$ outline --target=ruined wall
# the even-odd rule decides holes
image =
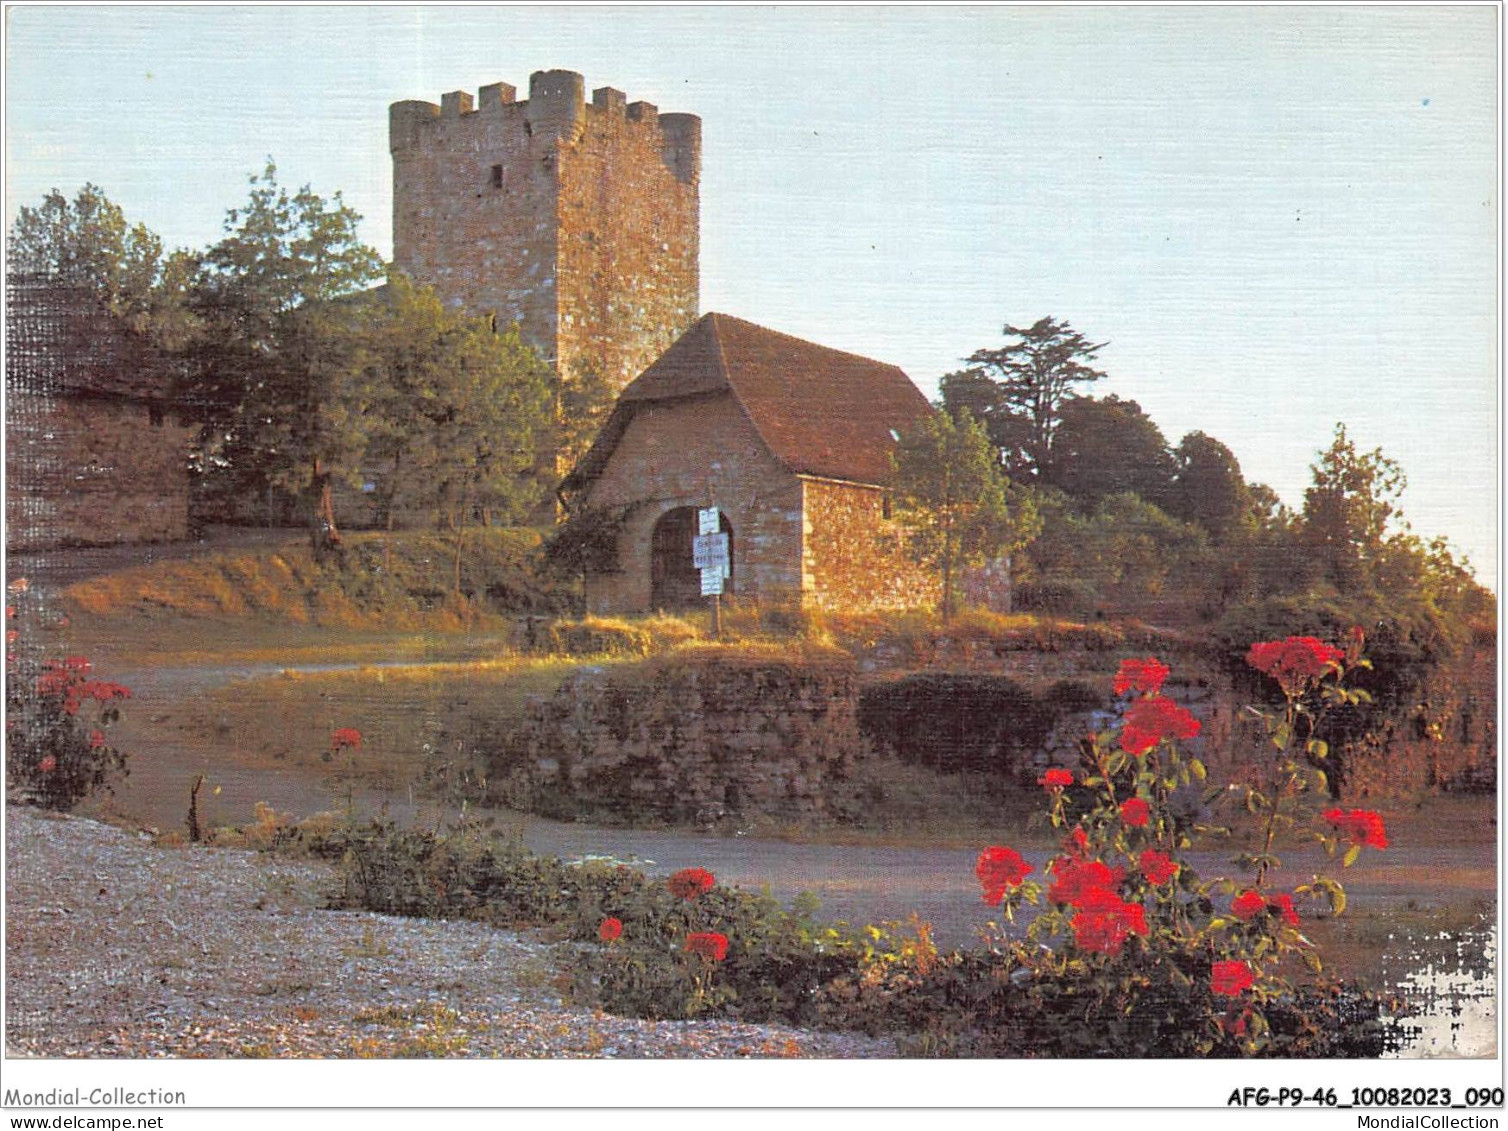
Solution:
[[[531,75],[528,101],[517,102],[514,87],[500,83],[481,88],[477,99],[462,91],[445,94],[440,105],[419,101],[397,102],[390,109],[390,142],[394,173],[394,263],[401,271],[436,288],[448,303],[496,314],[501,325],[519,322],[525,338],[564,374],[580,361],[595,365],[619,387],[635,376],[695,320],[698,303],[700,120],[688,114],[660,114],[648,103],[627,104],[623,93],[603,87],[586,103],[581,75],[563,70]]]
[[[732,529],[733,573],[728,599],[759,604],[795,604],[801,588],[802,484],[770,455],[737,402],[728,393],[639,407],[585,501],[591,508],[629,508],[618,539],[618,571],[589,574],[586,579],[587,610],[596,614],[648,612],[651,593],[650,555],[653,528],[661,515],[680,506],[708,506],[710,488]]]
[[[884,515],[885,493],[879,488],[804,477],[802,483],[804,504],[803,587],[806,603],[821,609],[935,608],[941,591],[938,581],[905,553],[898,526]]]
[[[599,674],[578,676],[536,708],[495,757],[489,775],[508,804],[557,816],[596,812],[634,820],[703,821],[740,813],[801,816],[825,813],[861,751],[856,715],[858,692],[852,664],[838,658],[810,662],[733,658],[652,662],[612,678]]]
[[[140,402],[100,397],[58,397],[25,393],[10,389],[6,404],[6,520],[8,544],[13,551],[63,546],[180,540],[188,536],[189,488],[187,453],[194,431]]]

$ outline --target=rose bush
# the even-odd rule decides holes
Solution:
[[[1320,807],[1329,789],[1322,767],[1328,752],[1313,731],[1326,708],[1361,696],[1344,685],[1347,664],[1365,664],[1361,657],[1308,637],[1253,645],[1248,656],[1253,667],[1277,681],[1286,701],[1282,713],[1252,712],[1269,752],[1262,783],[1206,790],[1205,806],[1231,798],[1258,821],[1258,848],[1238,860],[1248,876],[1200,878],[1186,856],[1197,840],[1221,831],[1170,799],[1205,782],[1205,767],[1178,746],[1201,731],[1199,721],[1161,691],[1169,670],[1152,657],[1124,661],[1112,687],[1137,697],[1125,708],[1120,729],[1087,738],[1077,782],[1088,791],[1073,798],[1052,790],[1049,819],[1065,833],[1061,852],[1048,865],[1046,886],[1027,880],[1030,868],[1011,847],[991,846],[981,854],[977,869],[986,902],[998,903],[1010,923],[1029,906],[1036,909],[1021,939],[1001,934],[995,949],[1000,981],[1018,988],[1012,1023],[1051,1015],[1070,1001],[1078,1015],[1124,1035],[1127,1043],[1092,1042],[1121,1055],[1295,1054],[1301,1051],[1305,1029],[1294,1024],[1294,1005],[1304,994],[1288,979],[1295,959],[1321,975],[1324,966],[1302,927],[1296,898],[1323,899],[1333,915],[1344,910],[1344,891],[1336,881],[1318,876],[1290,891],[1267,891],[1280,842],[1320,843],[1332,854],[1348,843],[1341,865],[1349,867],[1363,847],[1386,848],[1385,824],[1376,812]],[[1059,1054],[1092,1051],[1067,1029],[1047,1027]]]
[[[109,742],[109,729],[120,720],[120,702],[130,698],[131,691],[119,683],[93,678],[91,662],[78,655],[46,659],[39,629],[12,628],[7,628],[5,757],[7,792],[16,799],[58,811],[69,811],[96,789],[109,790],[128,774],[127,754]],[[17,606],[7,606],[7,623],[18,623]]]

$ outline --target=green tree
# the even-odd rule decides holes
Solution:
[[[1046,480],[1090,507],[1111,495],[1130,492],[1155,505],[1162,506],[1172,492],[1175,464],[1160,429],[1135,401],[1112,396],[1104,399],[1072,396],[1063,402]]]
[[[1375,571],[1388,537],[1390,524],[1398,513],[1396,503],[1407,483],[1401,467],[1377,448],[1370,452],[1359,452],[1343,424],[1337,423],[1332,443],[1312,468],[1313,484],[1305,493],[1300,538],[1322,578],[1343,594],[1367,593],[1374,587]]]
[[[1236,457],[1226,445],[1199,430],[1186,434],[1173,454],[1176,470],[1165,508],[1177,518],[1199,524],[1216,541],[1225,539],[1238,529],[1251,508],[1252,500]]]
[[[328,202],[305,186],[293,194],[278,184],[271,160],[261,175],[251,177],[248,203],[228,212],[224,238],[205,253],[193,286],[193,304],[204,328],[192,351],[194,364],[189,397],[205,413],[205,461],[219,464],[241,482],[258,481],[302,497],[316,551],[325,551],[341,541],[333,506],[332,483],[356,475],[367,442],[364,405],[348,396],[341,379],[350,372],[355,342],[349,310],[336,303],[380,278],[381,258],[357,238],[358,215],[337,194]]]
[[[1093,344],[1066,322],[1046,317],[1023,329],[1006,324],[1002,333],[1018,340],[997,348],[976,350],[968,359],[964,376],[949,375],[956,406],[965,407],[966,398],[986,407],[985,418],[998,417],[994,433],[1008,439],[1024,424],[1026,435],[1020,446],[1024,462],[1040,477],[1049,468],[1062,405],[1077,386],[1098,380],[1107,375],[1089,364],[1107,343]],[[997,387],[993,399],[980,381],[988,381]]]
[[[984,429],[965,412],[957,421],[946,412],[936,412],[903,435],[893,457],[898,518],[907,529],[909,548],[919,562],[940,572],[942,589],[940,611],[945,624],[954,612],[956,578],[961,569],[1009,552],[1027,543],[1037,530],[1036,514],[1027,496],[1014,492]]]
[[[562,375],[557,387],[554,429],[556,444],[558,474],[563,475],[587,452],[616,401],[616,390],[604,374],[605,367],[601,361],[582,359],[576,362],[570,373]]]
[[[130,224],[121,208],[109,199],[100,187],[91,183],[80,188],[71,202],[57,188],[48,193],[38,207],[21,207],[8,236],[8,268],[12,275],[42,280],[63,287],[80,289],[93,296],[102,308],[132,330],[171,348],[181,344],[189,331],[190,323],[184,301],[187,282],[193,267],[193,257],[182,250],[164,255],[161,239],[142,223]]]
[[[940,380],[941,407],[957,420],[966,412],[983,426],[992,444],[999,452],[1002,465],[1011,476],[1029,476],[1034,470],[1031,456],[1032,424],[1028,417],[1012,408],[1006,401],[1001,383],[991,379],[981,368],[945,374]]]
[[[534,473],[539,440],[551,421],[551,370],[514,330],[496,334],[489,320],[446,309],[435,292],[393,272],[383,290],[354,304],[357,342],[343,387],[342,403],[363,405],[367,437],[365,473],[375,481],[391,528],[395,512],[425,512],[454,539],[453,573],[458,591],[467,530],[477,521],[509,523],[524,521],[541,500],[545,486]]]

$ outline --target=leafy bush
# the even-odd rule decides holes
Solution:
[[[1257,821],[1257,848],[1240,859],[1251,877],[1201,879],[1185,853],[1212,830],[1172,797],[1206,779],[1203,765],[1179,752],[1178,741],[1198,734],[1200,723],[1160,692],[1169,669],[1152,659],[1125,661],[1114,685],[1118,694],[1134,693],[1120,729],[1085,742],[1078,772],[1060,768],[1043,774],[1052,825],[1068,833],[1042,881],[1026,879],[1033,870],[1012,848],[986,848],[976,866],[986,902],[1000,905],[1008,921],[1029,906],[1038,908],[1021,939],[1003,939],[989,967],[992,990],[966,985],[964,1022],[951,1028],[1005,1050],[1017,1039],[1005,1029],[1025,1025],[1038,1034],[1032,1048],[1051,1055],[1312,1055],[1335,1042],[1311,1007],[1326,999],[1289,982],[1289,970],[1301,961],[1320,974],[1321,959],[1303,932],[1299,901],[1321,899],[1335,915],[1345,910],[1341,884],[1321,876],[1288,892],[1268,890],[1267,878],[1280,864],[1276,851],[1284,841],[1318,841],[1332,854],[1345,843],[1344,867],[1366,847],[1388,846],[1382,817],[1365,810],[1325,809],[1327,746],[1316,734],[1325,711],[1366,701],[1366,693],[1343,685],[1346,671],[1366,668],[1357,635],[1346,651],[1305,636],[1251,646],[1247,663],[1280,686],[1284,711],[1258,714],[1271,759],[1260,783],[1207,792],[1205,804],[1234,795]],[[1364,1043],[1381,1010],[1365,995],[1351,991],[1334,1000],[1365,1023],[1343,1038]]]
[[[927,672],[863,686],[860,693],[859,720],[862,735],[878,748],[892,750],[903,760],[945,771],[1015,773],[1030,764],[1032,753],[1041,749],[1056,724],[1069,714],[1084,711],[1099,701],[1085,683],[1061,681],[1042,694],[1035,694],[1007,676]]]
[[[118,683],[91,678],[92,664],[85,658],[41,659],[39,643],[15,627],[17,608],[7,605],[5,766],[8,792],[19,799],[59,811],[71,810],[94,790],[109,788],[128,773],[126,753],[111,744],[107,731],[120,718],[119,701],[130,697],[130,690]]]
[[[603,921],[616,918],[622,931],[613,948],[581,948],[562,979],[569,995],[621,1013],[654,1018],[685,1018],[713,1012],[752,1020],[779,1019],[807,1025],[816,1019],[814,990],[853,963],[837,934],[817,929],[809,900],[787,913],[772,897],[714,886],[689,898],[619,861],[590,859],[572,864],[532,853],[518,844],[498,842],[476,825],[461,825],[447,834],[399,829],[389,822],[333,830],[319,852],[342,859],[343,886],[336,905],[413,916],[474,919],[508,927],[548,927],[563,938],[579,942],[600,941]],[[688,936],[715,932],[730,940],[728,951],[711,972],[701,957],[684,950]]]

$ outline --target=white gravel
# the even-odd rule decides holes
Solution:
[[[15,1057],[655,1057],[896,1057],[894,1043],[857,1036],[723,1022],[644,1022],[563,1005],[552,987],[552,946],[529,935],[479,925],[320,909],[334,870],[324,864],[288,861],[246,850],[158,846],[149,837],[92,821],[6,806],[6,1054]]]

